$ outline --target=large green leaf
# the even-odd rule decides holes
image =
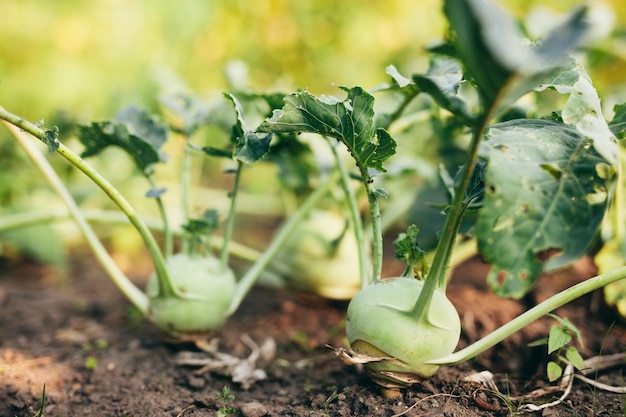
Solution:
[[[509,15],[488,0],[445,0],[444,11],[450,23],[452,42],[465,66],[468,75],[476,85],[486,106],[490,106],[498,99],[502,108],[531,90],[539,83],[542,77],[560,67],[567,62],[566,54],[581,42],[588,28],[586,17],[586,9],[582,7],[573,12],[563,23],[551,31],[540,43],[533,45],[523,35],[517,22]],[[502,94],[503,90],[507,90],[507,94]]]
[[[144,110],[133,106],[122,109],[113,121],[99,122],[78,126],[78,137],[85,147],[82,156],[87,157],[97,155],[109,146],[116,146],[121,148],[129,154],[142,172],[147,173],[152,165],[161,161],[159,150],[167,138],[167,129],[164,124]]]
[[[374,98],[360,87],[349,88],[341,87],[348,94],[344,100],[325,96],[318,98],[305,91],[292,94],[285,97],[285,106],[280,110],[276,110],[271,118],[264,121],[257,130],[264,132],[304,132],[315,133],[339,139],[349,149],[359,166],[366,168],[373,168],[384,173],[383,162],[395,153],[396,143],[385,130],[373,128],[374,109],[373,108]]]
[[[616,169],[593,146],[594,140],[584,135],[575,128],[564,124],[545,120],[520,119],[494,125],[488,130],[482,152],[489,162],[486,177],[485,200],[476,225],[480,252],[492,266],[488,280],[498,295],[518,298],[530,289],[544,268],[548,269],[560,267],[582,256],[588,249],[610,201]]]

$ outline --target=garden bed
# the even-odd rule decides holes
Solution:
[[[88,255],[75,256],[66,277],[53,269],[29,261],[3,262],[0,271],[0,416],[32,416],[38,412],[45,384],[45,416],[212,416],[222,410],[241,416],[491,416],[516,414],[519,402],[509,403],[511,397],[552,385],[545,380],[546,346],[530,348],[526,343],[546,335],[553,321],[546,317],[468,364],[442,368],[434,377],[405,391],[403,399],[384,399],[376,386],[357,368],[344,365],[326,345],[345,346],[344,320],[347,303],[323,300],[308,294],[256,288],[240,309],[216,335],[219,352],[240,358],[249,357],[251,349],[241,338],[245,334],[264,349],[256,364],[267,376],[246,388],[218,370],[201,372],[201,364],[181,364],[181,352],[192,352],[194,359],[210,358],[194,346],[169,344],[150,324],[141,321],[124,298]],[[476,259],[459,267],[448,290],[451,301],[459,308],[463,327],[462,346],[478,338],[522,312],[529,305],[577,281],[593,275],[593,266],[586,260],[561,273],[543,277],[536,290],[521,302],[500,299],[490,294],[484,283],[485,265]],[[558,310],[559,315],[569,318],[582,332],[585,344],[580,350],[584,357],[621,352],[626,344],[626,326],[602,306],[602,297],[592,294]],[[577,381],[564,403],[533,415],[564,416],[617,416],[626,412],[625,395],[606,393]],[[493,371],[501,396],[463,381],[464,377],[481,370]],[[624,385],[623,367],[591,377],[608,384]],[[531,401],[537,405],[555,399],[560,393]],[[217,398],[226,386],[230,391],[231,399]]]

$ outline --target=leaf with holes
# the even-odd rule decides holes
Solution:
[[[574,261],[588,250],[609,203],[616,170],[593,146],[593,141],[569,126],[554,121],[522,119],[494,125],[488,130],[482,151],[489,163],[486,173],[484,203],[476,225],[479,250],[492,267],[488,277],[489,283],[499,295],[516,298],[523,296],[532,286],[544,268],[553,269]]]

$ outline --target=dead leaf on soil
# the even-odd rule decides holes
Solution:
[[[250,355],[245,358],[241,358],[219,351],[218,349],[219,339],[213,339],[206,341],[197,341],[196,345],[202,352],[183,351],[178,353],[174,359],[175,363],[182,366],[199,366],[200,368],[193,373],[196,375],[200,375],[206,372],[218,372],[230,376],[233,382],[240,384],[243,389],[248,389],[255,383],[260,380],[266,379],[267,375],[264,369],[257,368],[257,362],[260,358],[263,362],[269,362],[274,358],[276,350],[276,344],[273,338],[268,337],[260,347],[249,335],[243,334],[240,339],[251,351]]]

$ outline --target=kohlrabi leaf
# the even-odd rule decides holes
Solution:
[[[600,99],[589,77],[580,65],[574,65],[553,76],[538,87],[537,92],[546,89],[552,89],[561,94],[568,94],[569,97],[559,116],[562,122],[573,127],[582,135],[590,139],[593,147],[612,167],[617,167],[618,161],[618,147],[613,133],[603,116]]]
[[[172,128],[190,134],[196,130],[200,126],[205,123],[208,114],[208,110],[205,105],[200,99],[192,95],[183,93],[174,93],[170,94],[160,94],[159,101],[166,113],[170,113],[172,120],[171,122]]]
[[[268,153],[272,135],[269,133],[261,135],[249,129],[245,120],[242,107],[240,103],[234,95],[225,93],[225,97],[232,102],[236,113],[236,122],[233,128],[232,137],[235,143],[235,147],[233,153],[234,158],[245,163],[253,163],[263,158]]]
[[[260,126],[258,130],[262,132],[307,132],[320,134],[338,139],[348,148],[359,166],[365,169],[372,168],[384,173],[383,162],[395,153],[395,142],[384,129],[374,129],[373,124],[374,111],[373,106],[374,98],[360,87],[349,88],[341,87],[348,94],[344,100],[323,96],[318,98],[305,91],[292,94],[285,97],[285,104],[282,110],[277,110],[270,119],[266,119]]]
[[[445,0],[444,11],[450,23],[451,37],[453,43],[470,79],[474,81],[486,106],[491,106],[498,100],[502,101],[501,106],[511,103],[534,88],[543,76],[564,64],[567,53],[581,41],[588,28],[585,8],[578,9],[544,38],[543,42],[533,45],[524,37],[516,20],[488,0]],[[508,90],[506,96],[501,92]]]
[[[474,122],[474,118],[465,100],[458,95],[458,91],[463,78],[462,66],[457,60],[449,57],[443,56],[432,55],[430,65],[426,74],[422,75],[419,74],[413,75],[413,80],[420,91],[428,94],[436,101],[438,105],[454,114],[466,125],[472,125]]]
[[[132,106],[120,111],[111,122],[94,122],[89,125],[81,125],[78,129],[78,135],[85,148],[82,154],[83,157],[93,156],[98,154],[109,146],[118,146],[128,153],[142,172],[147,173],[152,165],[161,161],[159,150],[167,138],[167,127],[145,110]]]
[[[609,124],[610,129],[617,138],[622,139],[626,136],[626,104],[620,104],[613,107],[615,113],[612,120]]]
[[[479,250],[492,267],[488,277],[489,283],[499,295],[518,298],[528,292],[544,268],[553,269],[574,261],[588,250],[611,199],[616,170],[613,161],[608,161],[594,146],[595,141],[603,139],[597,135],[595,140],[583,134],[572,126],[545,120],[520,119],[494,125],[487,132],[481,153],[488,161],[485,183],[484,205],[480,212],[476,226]]]

